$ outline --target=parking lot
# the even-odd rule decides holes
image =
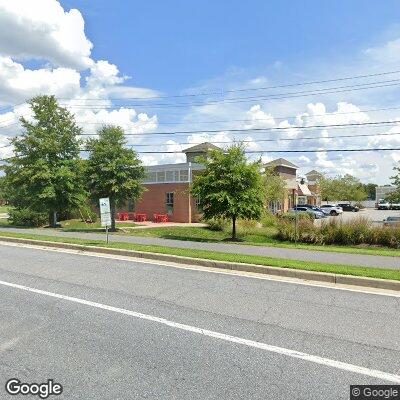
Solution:
[[[359,217],[364,217],[369,219],[373,222],[377,224],[381,224],[386,217],[393,216],[400,216],[400,210],[378,210],[370,208],[360,210],[359,212],[344,212],[340,216],[336,217],[328,217],[331,218],[336,218],[344,220],[342,221],[347,221]]]

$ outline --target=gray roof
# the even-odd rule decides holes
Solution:
[[[267,167],[272,166],[284,166],[295,169],[298,169],[299,167],[287,160],[283,158],[280,158],[273,160],[263,165]]]
[[[323,174],[315,170],[312,170],[310,171],[304,175],[308,176],[317,175],[321,175]]]
[[[195,153],[202,152],[206,153],[209,150],[219,149],[220,151],[220,147],[214,145],[214,144],[207,142],[203,142],[205,143],[202,143],[186,149],[181,152],[186,153]]]

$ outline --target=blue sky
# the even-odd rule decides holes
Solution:
[[[249,75],[268,73],[271,66],[278,62],[292,69],[289,79],[296,79],[296,66],[312,62],[347,59],[366,46],[370,47],[382,40],[388,29],[393,29],[400,20],[400,9],[398,1],[385,0],[385,2],[358,0],[320,1],[294,1],[290,0],[268,1],[263,0],[197,1],[147,1],[70,0],[61,2],[67,8],[79,8],[85,19],[87,36],[94,42],[93,56],[97,59],[106,59],[117,65],[122,73],[133,77],[136,85],[155,88],[170,93],[175,93],[222,75],[231,69],[244,69]]]
[[[300,175],[314,168],[330,176],[352,174],[367,182],[388,183],[394,166],[400,162],[400,150],[362,153],[323,152],[327,149],[400,148],[400,73],[326,83],[261,90],[265,87],[389,72],[400,70],[400,8],[397,1],[277,1],[170,1],[40,0],[0,0],[0,157],[8,157],[12,152],[7,139],[21,132],[19,116],[31,117],[26,100],[38,94],[54,94],[74,115],[86,134],[94,134],[101,124],[118,124],[126,130],[128,145],[136,149],[145,164],[180,162],[185,160],[181,150],[195,143],[210,141],[223,146],[235,140],[245,140],[250,159],[261,157],[265,161],[282,156],[300,166]],[[329,88],[332,92],[267,100],[268,95]],[[335,87],[385,82],[390,86],[334,92]],[[389,125],[332,128],[328,125],[388,121],[394,121]],[[294,150],[318,150],[318,153],[290,153]],[[162,97],[141,102],[130,98]],[[164,97],[197,93],[194,97]],[[321,128],[309,129],[309,125],[325,125]],[[176,134],[180,131],[196,131],[188,134]],[[228,92],[249,88],[253,91]],[[238,97],[253,97],[237,102]],[[156,132],[171,132],[160,137]],[[360,138],[360,133],[372,135]],[[143,151],[158,151],[151,155]],[[242,131],[232,134],[231,129]]]

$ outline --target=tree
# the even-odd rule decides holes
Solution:
[[[235,144],[225,152],[219,149],[209,151],[207,157],[199,159],[205,166],[205,170],[195,177],[191,191],[193,196],[199,197],[199,205],[203,212],[205,219],[222,218],[232,219],[232,239],[236,241],[236,223],[238,218],[247,219],[258,219],[261,217],[265,198],[263,180],[260,171],[261,166],[260,162],[256,162],[248,163],[246,159],[244,149],[241,144]]]
[[[106,197],[110,197],[111,217],[111,232],[116,230],[115,220],[116,214],[116,206],[121,204],[129,199],[134,201],[138,200],[144,189],[142,182],[145,176],[145,170],[137,156],[135,151],[125,147],[126,143],[123,128],[116,126],[104,126],[98,131],[99,139],[89,139],[86,147],[89,152],[89,157],[86,163],[86,172],[88,187],[92,198],[98,201],[99,198]]]
[[[339,200],[346,201],[361,201],[366,199],[368,195],[364,188],[362,183],[356,178],[348,174],[342,176],[338,176],[334,178],[322,177],[319,179],[318,183],[320,187],[322,198],[325,201]]]
[[[395,171],[395,175],[393,175],[390,179],[392,180],[392,184],[396,187],[395,191],[391,193],[387,196],[387,200],[391,202],[392,203],[399,203],[400,201],[400,166],[397,166],[392,169]]]
[[[351,175],[347,174],[338,178],[339,184],[339,191],[340,199],[343,200],[359,202],[365,200],[368,196],[359,179]]]
[[[362,184],[362,186],[364,190],[367,194],[367,198],[370,199],[375,199],[376,193],[376,188],[378,185],[374,183],[370,183],[366,184]]]
[[[283,201],[287,193],[287,189],[285,181],[274,169],[275,168],[271,167],[266,169],[263,176],[265,189],[264,188],[265,197],[265,201],[267,205],[274,202]]]
[[[64,108],[59,106],[54,96],[37,96],[28,102],[33,112],[33,121],[21,117],[20,121],[24,129],[22,135],[13,138],[14,156],[9,159],[9,163],[5,167],[4,192],[9,203],[19,209],[30,210],[37,213],[47,212],[49,218],[49,225],[55,227],[57,222],[57,212],[68,211],[80,205],[86,197],[82,177],[82,166],[79,156],[81,142],[78,138],[82,131],[76,124],[72,115]]]
[[[337,179],[330,178],[323,176],[318,180],[318,185],[320,189],[321,193],[321,197],[323,201],[328,201],[336,199],[339,189],[339,183]]]

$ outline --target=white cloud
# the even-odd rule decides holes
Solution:
[[[119,75],[119,71],[116,65],[112,64],[107,61],[103,60],[99,60],[92,65],[90,69],[90,75],[86,79],[89,89],[115,85],[123,83],[127,78]]]
[[[399,163],[400,161],[400,154],[398,153],[391,153],[390,155],[393,160],[397,163]]]
[[[70,67],[78,69],[86,69],[92,64],[91,55],[92,44],[86,37],[84,30],[84,20],[80,12],[76,8],[66,12],[57,0],[0,0],[0,53],[20,59],[28,59],[32,58],[48,60],[55,65]]]
[[[365,52],[366,55],[370,57],[374,60],[378,62],[393,63],[398,63],[400,60],[400,38],[399,38],[389,41],[383,45],[371,48],[368,48]]]
[[[353,104],[346,102],[337,102],[337,110],[331,112],[327,112],[325,104],[318,102],[320,103],[311,103],[307,104],[307,112],[300,114],[296,117],[296,123],[303,126],[322,125],[351,124],[349,123],[363,123],[369,121],[369,117],[366,113],[361,111],[360,108]]]
[[[39,94],[51,94],[59,98],[60,104],[68,108],[75,116],[85,133],[92,134],[103,124],[121,125],[128,134],[128,142],[133,144],[144,141],[144,136],[133,136],[156,131],[158,124],[157,115],[150,116],[145,113],[138,113],[132,108],[119,107],[109,110],[104,108],[113,106],[110,96],[116,95],[123,97],[133,94],[144,97],[158,96],[158,92],[144,88],[126,87],[122,85],[128,77],[121,75],[117,66],[106,60],[92,61],[90,57],[92,45],[86,38],[84,31],[84,21],[79,11],[73,10],[66,12],[56,0],[25,1],[21,0],[9,1],[0,0],[0,105],[8,105],[23,102]],[[27,103],[19,107],[14,107],[0,114],[0,137],[13,136],[19,133],[21,127],[19,121],[21,115],[28,117],[32,114]],[[49,61],[54,65],[33,69],[26,68],[18,60],[42,59]],[[89,73],[85,80],[85,85],[81,86],[81,77],[80,70],[89,68]]]
[[[276,124],[274,119],[271,114],[268,114],[261,110],[261,105],[255,105],[250,108],[250,110],[246,112],[249,122],[245,124],[245,129],[260,128],[265,128],[274,127]]]
[[[26,69],[20,64],[7,57],[0,56],[0,89],[1,97],[0,101],[4,104],[9,104],[15,102],[20,102],[42,93],[52,94],[63,97],[65,96],[69,97],[79,92],[80,88],[80,75],[77,71],[68,68],[44,69],[30,70],[32,69]]]
[[[299,161],[302,163],[307,164],[311,163],[311,161],[309,157],[303,155],[299,157]]]

